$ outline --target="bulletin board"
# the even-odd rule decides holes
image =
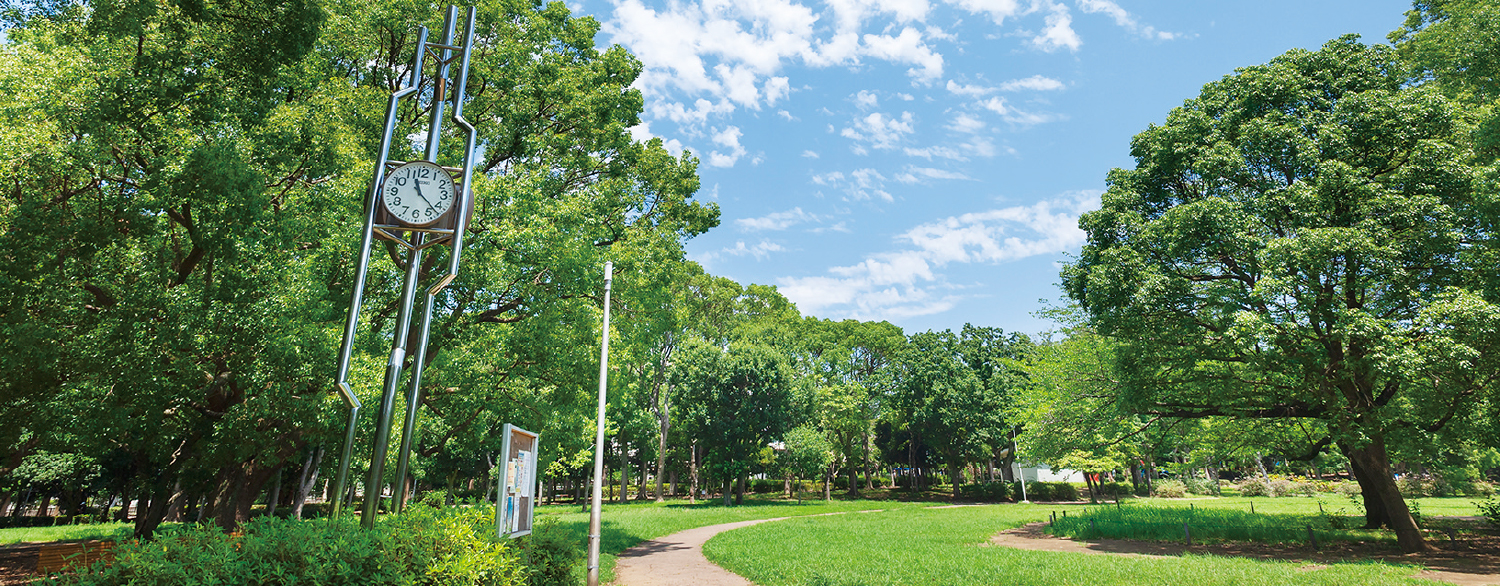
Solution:
[[[519,537],[531,533],[533,521],[537,482],[537,450],[539,446],[539,435],[522,429],[511,424],[505,424],[500,473],[496,502],[496,523],[497,535],[503,537]]]

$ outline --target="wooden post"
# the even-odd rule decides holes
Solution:
[[[1315,550],[1321,549],[1320,548],[1317,537],[1310,524],[1307,524],[1307,531],[1309,540]]]
[[[1186,545],[1190,547],[1193,545],[1191,536],[1190,529],[1187,523],[1183,523],[1183,527],[1185,535]]]

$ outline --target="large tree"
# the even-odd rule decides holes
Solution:
[[[1471,168],[1464,125],[1449,102],[1433,89],[1408,83],[1391,50],[1344,36],[1315,51],[1296,50],[1206,85],[1201,93],[1132,139],[1135,168],[1111,170],[1102,208],[1079,220],[1089,242],[1063,274],[1064,288],[1087,312],[1096,331],[1115,338],[1122,402],[1136,412],[1177,417],[1312,418],[1326,421],[1332,442],[1347,456],[1363,490],[1369,524],[1390,526],[1407,552],[1427,548],[1392,477],[1388,448],[1394,443],[1414,441],[1476,413],[1476,402],[1494,395],[1500,316],[1492,295],[1496,199],[1482,169]]]
[[[185,3],[101,1],[10,5],[0,66],[0,141],[5,189],[0,194],[0,274],[0,410],[0,438],[17,464],[27,451],[128,454],[134,479],[124,489],[144,506],[136,530],[148,535],[169,511],[197,501],[209,517],[228,527],[245,519],[264,485],[298,454],[339,440],[340,404],[330,384],[366,193],[386,100],[410,68],[418,25],[439,26],[443,15],[434,5],[388,2],[211,0]],[[682,261],[681,241],[717,224],[717,208],[689,201],[698,186],[694,158],[630,139],[643,100],[632,87],[641,65],[622,48],[596,49],[597,21],[573,17],[562,3],[492,0],[480,2],[466,116],[478,126],[482,152],[473,185],[476,201],[463,271],[438,298],[423,390],[425,436],[415,444],[424,457],[450,451],[474,465],[482,461],[506,421],[545,431],[579,411],[598,333],[578,324],[598,323],[599,265],[612,258],[622,281],[653,287],[647,267]],[[405,259],[390,247],[375,257],[352,381],[366,404],[376,404]],[[426,118],[425,104],[408,102],[400,112],[400,133],[411,132]],[[433,279],[447,250],[428,253],[420,274]],[[420,156],[399,140],[393,158]],[[449,148],[440,163],[459,164]],[[370,417],[358,437],[368,442]]]

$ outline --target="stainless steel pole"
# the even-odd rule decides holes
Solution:
[[[407,498],[406,483],[417,412],[421,397],[420,386],[425,365],[426,353],[435,298],[427,294],[425,301],[413,362],[412,374],[407,399],[407,409],[398,456],[397,473],[398,490],[395,494],[394,512],[404,512]]]
[[[428,35],[427,27],[420,27],[412,70],[407,86],[391,94],[387,107],[384,132],[373,176],[366,199],[364,223],[351,300],[340,351],[335,384],[350,410],[346,431],[346,437],[339,465],[331,515],[337,516],[342,509],[348,470],[350,466],[359,411],[362,406],[347,381],[350,368],[360,309],[369,268],[378,194],[383,181],[385,166],[394,131],[400,100],[416,91],[421,77],[423,51]]]
[[[596,434],[595,456],[590,518],[587,586],[599,586],[599,569],[601,522],[600,516],[603,476],[603,448],[604,444],[610,309],[610,299],[612,276],[612,262],[606,262],[604,271],[605,285],[603,330],[602,334]]]
[[[411,322],[411,311],[422,258],[422,250],[419,246],[410,254],[399,307],[392,351],[386,370],[380,410],[377,414],[377,426],[361,519],[362,527],[372,530],[377,516],[383,479],[383,470],[388,450],[394,410],[395,397],[407,349]],[[420,246],[423,237],[421,233],[414,235],[414,244]]]

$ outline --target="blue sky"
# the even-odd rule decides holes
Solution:
[[[638,86],[647,98],[638,138],[661,137],[672,150],[688,149],[701,159],[701,199],[721,205],[722,226],[688,243],[689,256],[712,273],[747,283],[774,284],[806,314],[835,319],[889,320],[910,332],[961,327],[964,322],[1037,334],[1051,325],[1034,315],[1045,299],[1059,301],[1058,267],[1084,243],[1077,216],[1096,207],[1109,169],[1130,166],[1128,140],[1209,82],[1297,47],[1313,49],[1344,33],[1360,33],[1367,42],[1383,42],[1411,4],[1392,0],[1215,1],[1057,0],[573,0],[574,13],[591,14],[604,25],[597,43],[626,46],[646,65]]]

